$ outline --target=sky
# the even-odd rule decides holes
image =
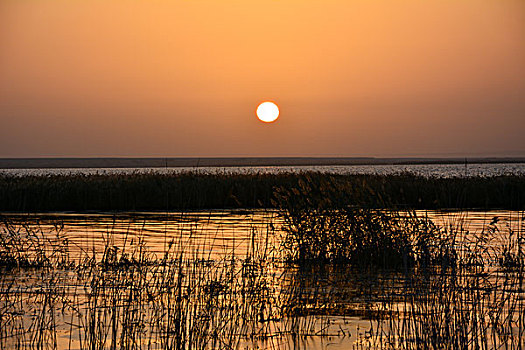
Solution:
[[[1,0],[0,7],[0,157],[114,157],[357,156],[525,156],[525,0],[191,0],[31,0]],[[278,103],[281,117],[274,123],[261,123],[254,114],[259,103],[268,100]]]

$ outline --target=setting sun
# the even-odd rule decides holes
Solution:
[[[368,350],[438,348],[525,350],[525,0],[271,0],[130,1],[0,0],[0,350],[50,346],[55,350],[106,348],[166,350],[170,348],[293,348],[299,350],[364,348]]]
[[[279,109],[277,105],[275,103],[271,102],[262,102],[258,107],[256,113],[258,118],[262,121],[267,123],[274,122],[279,116]]]

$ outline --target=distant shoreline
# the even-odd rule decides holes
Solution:
[[[454,158],[385,158],[363,157],[241,157],[173,158],[162,158],[155,158],[0,158],[0,169],[27,169],[50,168],[153,168],[176,167],[232,167],[255,166],[311,166],[378,165],[406,165],[429,164],[464,164],[525,163],[525,157],[490,157]]]

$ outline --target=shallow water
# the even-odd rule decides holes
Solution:
[[[152,212],[75,214],[75,213],[3,214],[4,220],[17,227],[37,232],[44,237],[59,235],[71,244],[70,248],[73,253],[92,252],[102,253],[105,247],[109,244],[122,250],[142,242],[150,252],[158,256],[164,252],[172,240],[181,244],[186,253],[192,252],[207,253],[213,258],[230,254],[242,258],[254,244],[252,238],[256,238],[259,245],[261,240],[268,241],[268,246],[277,247],[283,234],[282,227],[283,221],[276,210],[241,210],[231,211],[218,210],[198,212],[170,212],[166,213]],[[520,219],[524,213],[517,211],[500,210],[488,211],[440,211],[420,210],[415,212],[418,217],[427,217],[440,227],[458,229],[474,233],[483,231],[496,217],[498,226],[504,233],[509,229],[519,230]]]
[[[138,252],[146,252],[151,259],[162,259],[165,252],[171,248],[174,258],[182,251],[185,256],[220,268],[205,271],[219,273],[233,264],[236,275],[243,271],[243,259],[249,252],[251,257],[262,256],[265,260],[258,265],[265,271],[265,280],[255,282],[264,284],[266,292],[279,296],[279,304],[289,299],[299,303],[293,312],[295,316],[257,325],[264,336],[256,340],[243,339],[237,348],[279,348],[346,349],[356,345],[357,341],[366,337],[371,326],[371,316],[377,311],[377,304],[381,299],[395,294],[404,279],[399,273],[390,271],[372,271],[365,273],[348,269],[313,267],[307,270],[290,268],[283,269],[279,247],[283,222],[277,211],[270,210],[236,211],[179,212],[161,213],[155,212],[111,214],[107,213],[75,214],[69,213],[23,214],[4,214],[0,229],[14,230],[37,237],[39,244],[50,247],[54,244],[67,244],[73,260],[79,262],[91,256],[100,262],[112,246],[119,255],[126,253],[131,257]],[[2,288],[12,282],[22,299],[35,310],[22,317],[25,325],[32,324],[34,317],[38,318],[38,306],[46,303],[38,299],[43,289],[53,288],[73,297],[79,305],[86,304],[86,284],[91,272],[86,274],[66,270],[53,272],[14,270],[3,275]],[[416,216],[429,218],[440,227],[452,227],[468,237],[484,232],[489,224],[496,222],[499,230],[491,233],[503,237],[510,232],[523,232],[523,212],[509,211],[492,211],[488,212],[470,211],[449,212],[435,211],[418,211]],[[80,335],[72,331],[68,318],[74,319],[71,312],[56,318],[59,348],[67,348],[72,340],[72,348],[79,348]],[[135,307],[148,319],[159,317],[152,308],[137,301]],[[305,333],[305,337],[298,339],[291,336],[296,328]],[[7,307],[8,297],[0,298],[0,310]],[[279,307],[272,311],[263,311],[269,320],[273,312],[280,313]],[[156,274],[147,272],[150,279]],[[232,264],[233,256],[239,260]],[[261,299],[267,298],[266,294],[261,294]],[[101,303],[108,298],[102,297]]]
[[[312,171],[335,174],[370,174],[387,175],[403,173],[410,173],[427,177],[469,177],[478,176],[521,175],[525,174],[525,163],[493,163],[489,164],[430,164],[396,165],[355,165],[333,166],[259,166],[237,167],[179,167],[157,168],[60,168],[26,169],[0,169],[0,174],[4,174],[16,176],[37,175],[100,174],[114,174],[153,173],[165,174],[186,172],[190,171],[200,173],[243,174],[275,174],[287,172],[300,173],[298,172]]]

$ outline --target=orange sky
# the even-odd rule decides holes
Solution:
[[[0,157],[75,156],[469,156],[500,155],[525,156],[525,0],[191,0],[92,0],[1,0],[0,11]],[[276,123],[264,124],[255,118],[257,103],[269,99],[278,102],[282,115]]]

